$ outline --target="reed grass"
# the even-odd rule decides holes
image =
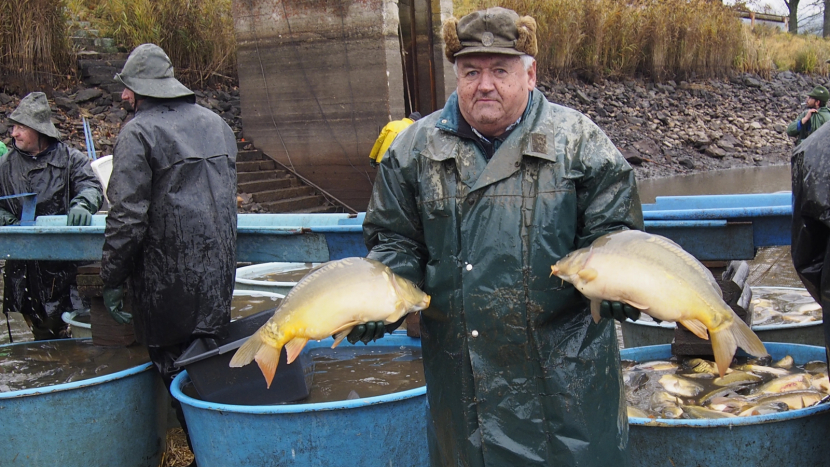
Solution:
[[[66,19],[64,15],[64,0],[3,0],[0,4],[0,76],[4,76],[4,81],[15,81],[25,84],[24,88],[33,89],[35,85],[51,85],[65,77],[64,75],[70,68],[70,48],[66,33]]]
[[[723,76],[731,70],[741,47],[741,22],[733,11],[719,3],[703,0],[456,0],[456,11],[459,16],[480,8],[500,5],[537,18],[538,27],[537,34],[541,51],[538,59],[540,69],[556,77],[563,77],[575,73],[592,77],[619,77],[637,75],[649,76],[656,79]]]
[[[201,87],[214,81],[233,77],[236,72],[236,45],[231,7],[231,0],[71,0],[79,15],[85,10],[91,11],[95,24],[104,36],[111,37],[128,50],[144,43],[155,43],[164,49],[173,62],[177,77],[187,85]]]

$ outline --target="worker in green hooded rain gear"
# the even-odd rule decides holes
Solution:
[[[830,110],[825,106],[830,98],[830,91],[823,86],[818,85],[812,89],[808,96],[805,103],[807,109],[799,115],[797,119],[790,123],[787,128],[787,135],[797,137],[796,142],[796,146],[809,136],[830,119]]]
[[[628,427],[614,320],[592,321],[587,300],[571,285],[550,277],[551,265],[571,251],[585,247],[602,234],[622,229],[643,229],[642,214],[633,171],[606,135],[582,113],[548,102],[535,87],[536,22],[530,17],[520,17],[510,9],[492,8],[444,23],[447,59],[456,66],[457,88],[443,108],[402,130],[382,159],[363,226],[370,258],[383,262],[396,273],[419,284],[432,298],[430,307],[422,312],[420,329],[427,386],[429,455],[431,466],[626,466]],[[603,303],[603,316],[621,319],[638,317],[638,312],[620,303]],[[383,327],[370,323],[355,327],[348,341],[369,340],[383,334]]]

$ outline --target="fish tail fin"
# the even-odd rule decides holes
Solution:
[[[716,362],[721,377],[723,377],[731,362],[737,348],[740,347],[748,353],[757,357],[762,357],[768,355],[764,345],[758,337],[744,321],[734,314],[732,322],[722,329],[709,331]]]
[[[259,331],[256,331],[236,352],[229,363],[229,367],[242,367],[256,360],[269,388],[273,379],[279,359],[280,349],[268,344],[263,340]]]
[[[743,320],[735,316],[735,322],[733,325],[733,332],[737,345],[748,353],[756,357],[763,357],[769,354],[768,353],[763,343],[760,339]]]
[[[732,330],[734,324],[731,324],[719,330],[709,330],[709,335],[712,346],[714,357],[720,377],[724,376],[731,363],[737,348],[737,343]]]
[[[267,387],[269,389],[275,375],[280,355],[280,348],[267,345],[262,345],[256,354],[255,359],[262,373],[266,380]]]
[[[263,345],[263,341],[260,336],[260,333],[257,331],[245,342],[237,349],[229,364],[229,367],[241,367],[247,365],[253,361],[258,350]]]

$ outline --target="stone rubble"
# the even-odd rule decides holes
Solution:
[[[738,75],[728,80],[709,80],[654,83],[631,79],[619,82],[601,81],[594,83],[544,81],[538,85],[550,101],[574,108],[587,115],[604,130],[633,167],[639,179],[659,177],[730,168],[789,164],[794,139],[785,134],[786,126],[803,111],[807,93],[817,84],[828,86],[826,77],[805,75],[785,71],[774,74],[770,81],[751,74]]]
[[[604,130],[635,169],[638,178],[643,179],[729,168],[788,164],[794,139],[785,135],[785,127],[803,111],[806,94],[817,84],[828,85],[826,77],[778,72],[769,80],[748,74],[737,75],[729,80],[708,80],[655,83],[632,79],[619,82],[604,80],[593,83],[543,81],[537,85],[552,102],[574,108],[586,114]],[[121,101],[120,94],[95,87],[78,87],[52,93],[54,121],[68,143],[86,152],[82,116],[87,119],[93,132],[97,156],[111,154],[119,129],[132,115],[129,103]],[[239,136],[242,130],[239,90],[235,87],[195,91],[198,103],[223,117]],[[0,140],[9,143],[11,126],[6,117],[14,110],[22,96],[0,93]]]

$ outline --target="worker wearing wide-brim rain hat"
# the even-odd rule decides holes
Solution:
[[[43,135],[57,140],[61,140],[61,134],[52,122],[52,111],[46,96],[43,92],[32,92],[23,98],[17,107],[8,118],[14,124],[23,125],[34,130]]]
[[[194,93],[175,78],[173,64],[162,48],[154,44],[147,43],[136,47],[129,56],[121,72],[114,76],[115,80],[119,82],[138,95],[159,98],[174,98],[193,95]]]

